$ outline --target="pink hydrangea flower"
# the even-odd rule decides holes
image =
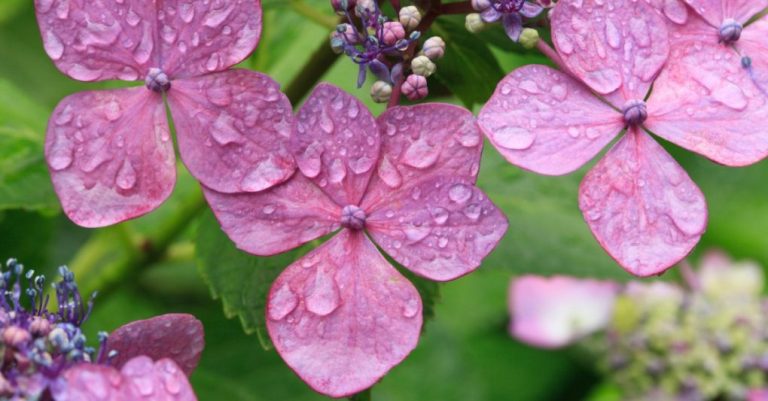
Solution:
[[[725,165],[740,166],[756,162],[768,155],[768,132],[755,127],[768,116],[765,99],[753,85],[739,85],[731,81],[741,67],[727,63],[727,59],[711,59],[691,48],[691,63],[696,63],[696,70],[678,68],[674,61],[662,71],[671,51],[666,21],[645,2],[629,0],[605,2],[593,0],[564,0],[553,9],[552,36],[566,72],[539,65],[526,66],[512,72],[498,86],[493,96],[480,113],[479,123],[495,147],[513,164],[541,174],[558,175],[570,173],[584,165],[626,129],[626,133],[587,175],[580,188],[579,203],[588,225],[603,248],[630,273],[641,277],[660,274],[686,256],[698,242],[706,227],[707,211],[703,194],[676,161],[651,137],[650,132]],[[734,73],[723,79],[723,69]]]
[[[542,348],[556,348],[568,345],[607,327],[613,313],[614,304],[621,286],[614,282],[572,278],[564,276],[545,277],[526,275],[512,280],[509,292],[509,308],[511,315],[509,330],[512,336],[525,343]]]
[[[747,401],[768,401],[768,389],[753,389],[748,393],[747,397]]]
[[[224,230],[240,249],[259,255],[271,255],[283,252],[342,228],[335,236],[291,265],[272,284],[267,307],[267,327],[276,348],[290,367],[315,390],[337,398],[367,389],[409,354],[417,343],[422,324],[422,302],[417,290],[380,253],[373,240],[396,261],[422,277],[440,281],[453,280],[476,269],[505,233],[508,225],[505,217],[475,185],[482,148],[482,136],[471,113],[455,105],[435,104],[391,108],[376,120],[360,101],[332,85],[320,84],[299,111],[292,145],[300,171],[290,181],[260,193],[223,194],[207,188],[204,193]]]
[[[45,50],[60,70],[72,78],[83,81],[124,80],[145,82],[143,87],[77,93],[66,98],[57,106],[49,122],[46,143],[46,155],[54,186],[66,213],[75,223],[90,227],[105,226],[144,214],[159,206],[170,194],[175,183],[176,168],[164,101],[168,101],[177,131],[181,156],[191,173],[205,185],[222,192],[260,191],[287,179],[296,168],[284,144],[292,130],[292,106],[272,79],[256,72],[228,69],[246,58],[258,44],[261,28],[261,6],[259,0],[226,0],[210,1],[174,0],[161,2],[132,0],[119,1],[35,0],[36,11]]]

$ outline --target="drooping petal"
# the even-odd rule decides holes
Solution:
[[[339,227],[341,209],[314,184],[300,173],[296,173],[289,181],[265,191],[257,193],[224,194],[203,187],[205,196],[223,229],[238,247],[244,251],[263,256],[276,254],[289,250],[334,231]]]
[[[278,352],[291,368],[307,383],[318,392],[334,397],[348,396],[370,387],[411,352],[418,341],[422,323],[422,305],[420,296],[414,287],[388,263],[362,232],[344,231],[287,268],[273,284],[268,300],[267,327]]]
[[[146,356],[139,356],[130,360],[122,366],[121,371],[123,378],[122,392],[126,395],[125,401],[198,401],[186,376],[173,360],[167,358],[155,361]]]
[[[186,314],[167,314],[144,320],[135,321],[120,327],[109,335],[107,345],[109,351],[117,351],[117,355],[111,361],[111,365],[120,368],[130,360],[138,356],[145,355],[156,361],[167,358],[172,360],[189,376],[197,365],[204,347],[204,336],[202,323],[193,316]]]
[[[666,61],[669,53],[669,42],[666,21],[645,2],[630,0],[616,0],[608,2],[596,0],[565,0],[558,3],[552,16],[552,37],[561,57],[571,71],[598,93],[608,96],[614,106],[621,108],[626,101],[644,99],[654,79]]]
[[[545,66],[531,65],[517,69],[500,82],[494,94],[479,114],[479,125],[492,143],[509,162],[521,167],[541,174],[560,175],[575,171],[590,160],[618,135],[624,125],[622,114],[598,99],[581,83],[563,73]]]
[[[614,282],[559,276],[549,278],[529,275],[512,279],[509,292],[509,306],[511,317],[509,329],[511,335],[524,343],[543,348],[556,348],[565,346],[606,327],[612,315],[615,301],[620,287]]]
[[[745,28],[740,39],[736,44],[742,55],[749,57],[750,62],[750,66],[746,69],[749,76],[765,98],[768,98],[768,44],[765,39],[768,35],[768,18],[764,17]]]
[[[668,153],[647,134],[632,128],[587,175],[581,185],[579,197],[580,207],[591,230],[604,249],[630,273],[642,277],[660,274],[686,256],[698,242],[706,227],[707,217],[706,204],[702,193],[685,172]]]
[[[66,214],[77,224],[88,227],[106,226],[142,215],[156,208],[171,194],[175,181],[175,158],[164,107],[161,96],[142,87],[131,89],[83,92],[69,96],[60,102],[49,121],[46,140],[46,157],[54,186]]]
[[[724,13],[726,0],[684,0],[696,13],[707,21],[712,27],[719,28],[725,18]]]
[[[482,261],[496,246],[507,230],[508,224],[506,217],[479,189],[459,177],[443,176],[419,183],[409,191],[399,191],[377,210],[369,215],[366,224],[368,231],[375,241],[391,256],[401,264],[419,275],[437,281],[452,280],[469,273],[479,267]]]
[[[51,393],[55,401],[129,401],[130,392],[126,378],[117,370],[109,366],[87,363],[83,363],[66,370],[58,380],[51,385]]]
[[[523,29],[522,20],[521,16],[516,13],[504,15],[502,23],[506,33],[509,38],[513,41],[517,42],[519,39]]]
[[[768,0],[724,0],[725,6],[725,10],[724,14],[726,18],[732,18],[742,24],[746,23],[753,17],[768,7]]]
[[[768,156],[768,129],[754,122],[768,120],[768,100],[754,84],[747,70],[743,68],[741,58],[733,49],[705,39],[692,39],[675,43],[669,62],[655,83],[653,91],[648,101],[648,119],[645,126],[656,134],[687,149],[701,154],[719,163],[731,166],[742,166],[752,164]]]
[[[262,22],[261,0],[227,0],[209,1],[187,0],[163,0],[164,12],[158,26],[159,32],[159,45],[162,58],[162,69],[172,78],[183,78],[197,76],[224,70],[242,61],[254,51],[260,38]]]
[[[72,78],[83,81],[93,81],[117,79],[129,81],[143,79],[148,69],[160,62],[155,37],[157,14],[155,2],[131,0],[127,1],[57,0],[35,0],[36,13],[45,51],[59,69]]]
[[[332,85],[323,83],[317,86],[298,112],[296,131],[292,138],[292,146],[299,169],[325,192],[332,199],[341,206],[358,205],[367,186],[379,157],[380,135],[375,120],[364,104],[351,95]]]
[[[445,104],[423,104],[409,107],[394,107],[382,113],[377,120],[378,127],[381,137],[381,154],[375,174],[366,192],[362,205],[364,209],[371,211],[377,209],[380,205],[388,203],[394,192],[405,192],[425,181],[440,177],[450,177],[461,178],[474,185],[477,177],[482,149],[482,136],[472,113],[461,107]]]
[[[201,77],[174,81],[172,89],[168,93],[168,99],[178,134],[179,149],[184,162],[192,174],[206,186],[217,191],[226,193],[263,191],[286,180],[295,172],[295,163],[289,148],[289,141],[294,124],[292,108],[289,100],[279,89],[279,85],[266,75],[246,70],[232,70]]]

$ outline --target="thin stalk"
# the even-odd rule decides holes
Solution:
[[[290,0],[289,5],[292,10],[298,14],[303,16],[309,20],[314,22],[332,31],[337,25],[337,19],[319,11],[313,7],[307,4],[302,0]]]

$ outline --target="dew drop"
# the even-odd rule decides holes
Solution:
[[[403,230],[410,244],[416,243],[426,238],[431,233],[431,229],[428,225],[424,225],[408,224]]]
[[[305,291],[305,301],[307,310],[319,316],[327,316],[338,308],[340,301],[340,296],[338,287],[331,273],[324,270],[321,265],[317,270],[313,280],[308,281]]]
[[[208,27],[215,28],[222,24],[228,17],[237,5],[235,2],[231,2],[230,6],[225,8],[212,10],[206,16],[202,24]]]
[[[606,20],[605,31],[607,42],[612,48],[617,49],[621,48],[621,33],[612,20],[608,19],[610,20]]]
[[[507,126],[499,129],[491,135],[496,143],[505,148],[513,150],[524,150],[530,148],[535,141],[536,136],[531,132],[521,127]]]
[[[391,162],[387,156],[384,156],[379,166],[378,171],[378,175],[381,180],[389,187],[393,189],[399,188],[402,184],[403,179],[400,173],[395,165]]]
[[[119,119],[122,115],[122,110],[117,100],[113,98],[104,106],[104,110],[105,116],[109,122],[113,122]]]
[[[232,143],[238,143],[242,141],[243,137],[234,125],[234,118],[226,112],[222,112],[211,126],[211,135],[216,142],[223,146]]]
[[[426,135],[422,135],[419,139],[411,144],[402,156],[404,163],[412,167],[419,169],[425,169],[434,165],[437,161],[440,154],[440,148],[429,143],[426,138]]]
[[[56,139],[53,146],[51,147],[49,156],[48,157],[48,163],[51,168],[56,171],[60,171],[69,167],[73,161],[73,153],[74,149],[68,143],[61,139]]]
[[[347,170],[342,160],[340,159],[335,159],[331,164],[329,168],[328,174],[328,178],[331,183],[340,183],[345,179],[347,174]]]
[[[371,158],[366,155],[360,157],[355,159],[351,159],[347,162],[350,168],[355,174],[362,174],[367,172],[371,170],[375,163],[375,160]]]
[[[445,237],[441,237],[438,241],[438,247],[442,249],[446,248],[449,242],[449,239]]]
[[[129,190],[135,186],[137,181],[137,173],[135,169],[129,160],[125,159],[122,165],[117,174],[116,183],[118,187],[124,190]]]
[[[268,312],[270,319],[278,321],[283,319],[294,310],[298,304],[298,297],[290,288],[287,283],[284,283],[278,290],[273,293],[270,299],[268,307]]]
[[[323,145],[319,142],[312,142],[305,150],[301,157],[297,157],[297,164],[302,173],[309,178],[314,178],[318,176],[321,170],[322,165],[322,161],[321,157],[323,152]]]
[[[284,179],[284,171],[277,163],[274,156],[270,155],[265,159],[258,163],[258,165],[243,177],[241,184],[242,190],[249,192],[258,192],[269,188]]]
[[[404,317],[408,318],[412,318],[416,316],[419,310],[419,302],[414,296],[405,301],[402,312]]]
[[[64,52],[64,46],[59,37],[52,30],[48,30],[46,34],[46,39],[44,42],[44,49],[51,59],[56,60],[60,60]]]
[[[211,72],[215,71],[219,68],[221,60],[221,57],[219,53],[218,53],[213,52],[209,58],[206,63],[206,69]]]
[[[449,190],[448,194],[451,201],[461,204],[465,203],[471,198],[472,194],[472,190],[467,185],[461,184],[454,184]]]
[[[432,217],[436,224],[440,225],[444,225],[448,220],[450,215],[449,211],[444,208],[440,207],[434,207],[429,210]]]
[[[483,207],[478,204],[470,204],[465,208],[464,213],[469,219],[473,221],[477,221],[480,217],[482,212],[482,208]]]

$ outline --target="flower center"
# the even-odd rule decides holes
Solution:
[[[719,30],[719,38],[720,42],[727,44],[733,43],[739,40],[743,31],[743,27],[740,23],[733,19],[726,19],[721,26]]]
[[[146,87],[151,90],[155,92],[160,93],[168,91],[171,87],[171,82],[169,77],[161,69],[157,68],[151,68],[148,73],[145,80]]]
[[[629,126],[636,126],[640,125],[644,123],[648,116],[646,103],[641,100],[631,100],[626,103],[622,109],[622,111],[625,123]]]
[[[346,228],[353,230],[361,230],[365,227],[366,219],[366,214],[360,207],[353,205],[347,205],[342,209],[341,218],[341,225]]]
[[[492,7],[497,11],[503,13],[515,13],[519,12],[522,8],[526,0],[496,0],[492,2]]]

